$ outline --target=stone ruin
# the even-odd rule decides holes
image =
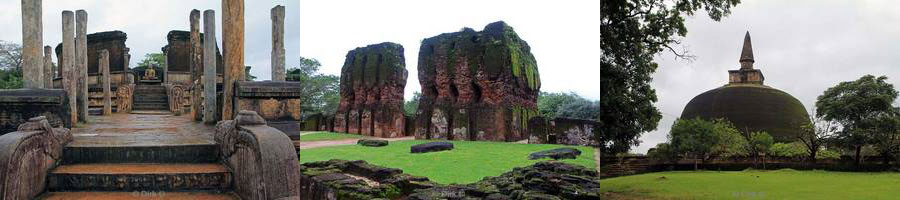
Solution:
[[[303,163],[300,168],[301,174],[301,199],[344,199],[357,200],[380,199],[402,199],[412,193],[417,189],[424,189],[431,188],[437,185],[425,177],[412,176],[397,168],[386,168],[370,164],[362,160],[352,161],[334,159],[326,161]]]
[[[536,102],[541,84],[535,60],[527,43],[518,37],[513,28],[502,22],[489,23],[481,33],[468,28],[456,33],[447,33],[425,39],[422,43],[419,54],[418,75],[422,90],[422,94],[417,112],[415,135],[417,139],[485,140],[494,141],[515,141],[526,139],[527,120],[538,115]]]
[[[128,65],[130,57],[129,53],[130,49],[126,46],[127,34],[121,31],[108,31],[89,34],[87,36],[88,73],[89,76],[99,77],[100,73],[99,68],[100,49],[109,51],[109,64],[111,75],[111,85],[117,85],[127,82],[124,72],[128,71]],[[55,47],[55,52],[57,56],[57,63],[64,63],[62,42]],[[89,84],[99,84],[95,77],[89,80]],[[57,68],[58,77],[62,77],[62,68]]]
[[[341,71],[340,91],[341,99],[334,121],[334,131],[380,137],[399,137],[407,135],[405,128],[406,120],[403,114],[404,92],[407,76],[405,65],[404,49],[401,45],[393,43],[381,43],[351,50],[346,57],[345,63]]]
[[[561,144],[587,146],[598,146],[597,140],[591,137],[593,137],[594,130],[600,127],[600,123],[592,120],[587,120],[563,118],[555,118],[551,120],[546,119],[543,117],[534,117],[528,122],[529,126],[529,134],[528,143],[533,144]]]
[[[190,58],[191,54],[191,45],[190,36],[191,32],[187,31],[173,30],[168,33],[167,38],[168,44],[161,49],[166,56],[166,63],[167,65],[165,78],[167,82],[173,82],[178,83],[191,84],[191,62]],[[216,50],[216,73],[221,75],[224,70],[224,66],[221,53],[217,47]],[[200,37],[202,42],[203,35],[201,32]]]

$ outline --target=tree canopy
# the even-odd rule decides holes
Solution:
[[[862,147],[873,142],[873,137],[883,133],[885,127],[890,127],[883,124],[891,121],[886,118],[896,114],[897,110],[892,104],[898,96],[898,92],[894,89],[893,85],[887,82],[887,76],[876,77],[872,75],[866,75],[856,80],[843,82],[828,89],[817,98],[816,107],[817,111],[816,115],[822,117],[826,120],[834,120],[844,128],[837,133],[835,139],[841,141],[836,143],[855,150],[856,165],[860,163]]]
[[[654,90],[649,84],[658,66],[653,60],[654,56],[666,50],[681,58],[689,57],[685,51],[676,50],[676,46],[680,43],[679,39],[688,33],[684,23],[685,17],[694,15],[696,11],[703,10],[712,19],[717,21],[731,13],[731,8],[739,4],[740,0],[620,0],[610,1],[602,0],[600,8],[601,18],[600,24],[601,72],[600,76],[601,96],[598,107],[603,108],[597,118],[602,126],[594,136],[603,144],[599,149],[606,153],[627,151],[633,146],[638,144],[640,135],[656,129],[662,113],[652,104],[658,100]]]
[[[670,150],[686,158],[690,158],[695,160],[695,170],[697,163],[701,160],[706,160],[713,156],[728,157],[738,155],[743,155],[747,153],[748,142],[740,132],[729,122],[721,119],[715,120],[707,120],[697,118],[693,119],[679,119],[674,123],[668,136],[668,140]]]
[[[296,81],[301,82],[301,93],[306,95],[301,97],[301,112],[304,115],[316,113],[321,113],[330,115],[335,113],[340,100],[339,88],[340,86],[340,78],[334,75],[320,74],[318,71],[321,65],[316,59],[312,59],[300,57],[300,63],[295,67],[291,67],[287,70],[286,77],[286,81]]]

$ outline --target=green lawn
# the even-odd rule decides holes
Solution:
[[[398,168],[409,174],[428,177],[432,181],[445,184],[454,183],[466,184],[476,182],[487,176],[496,176],[509,171],[513,168],[530,165],[542,160],[527,160],[528,155],[533,152],[561,147],[564,145],[524,144],[493,142],[453,141],[455,149],[449,151],[414,154],[410,154],[410,146],[428,142],[421,140],[391,142],[387,147],[365,147],[357,145],[349,145],[300,150],[300,162],[308,162],[334,159],[357,160],[365,160],[371,163],[385,167]],[[564,162],[582,165],[593,169],[595,165],[593,157],[593,149],[586,147],[575,147],[582,151],[582,155],[575,159],[564,160]]]
[[[361,138],[364,136],[359,135],[328,132],[315,132],[306,134],[300,136],[299,141],[307,142],[312,141],[336,140],[347,139],[357,138]]]
[[[613,178],[601,180],[603,188],[621,199],[897,199],[900,195],[900,173],[871,173],[777,170],[772,171],[714,172],[663,172]]]

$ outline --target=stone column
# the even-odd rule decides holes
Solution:
[[[87,123],[89,95],[88,90],[87,70],[88,64],[86,32],[87,32],[87,19],[88,17],[86,11],[82,10],[77,10],[75,13],[76,25],[75,58],[76,56],[75,62],[77,86],[78,89],[76,89],[79,120]]]
[[[272,81],[285,81],[285,60],[284,37],[284,29],[285,7],[280,5],[271,9],[272,29],[272,38],[273,44],[272,48],[271,63]]]
[[[202,39],[200,36],[200,11],[195,9],[190,12],[190,27],[191,31],[190,40],[191,44],[190,55],[191,55],[190,62],[190,66],[192,74],[191,82],[193,86],[191,90],[191,112],[192,118],[196,121],[202,121],[202,112],[200,108],[201,99],[199,98],[201,94],[202,86],[200,82],[201,76],[203,72],[203,62],[202,58],[203,54]]]
[[[25,88],[44,88],[43,71],[43,56],[40,49],[43,47],[42,34],[42,0],[21,0],[22,18],[22,30],[23,36],[22,59],[22,68]]]
[[[98,62],[100,70],[102,74],[101,79],[101,86],[103,90],[103,115],[112,115],[111,95],[110,81],[109,58],[109,51],[104,49],[100,51],[99,56],[100,54]]]
[[[130,52],[130,48],[125,48],[124,51],[123,55],[124,57],[124,72],[131,71],[129,70],[130,62],[130,56],[131,58]],[[124,75],[125,83],[130,84],[136,83],[134,81],[134,76],[128,73],[124,73]]]
[[[234,118],[234,104],[233,99],[235,82],[244,80],[245,77],[244,72],[244,0],[222,0],[222,5],[223,15],[222,19],[223,23],[223,41],[224,67],[224,83],[222,120],[230,120]]]
[[[216,41],[215,14],[214,10],[206,10],[204,13],[204,34],[203,43],[204,47],[203,52],[203,75],[202,77],[203,93],[205,104],[203,108],[203,120],[205,123],[212,124],[216,123],[216,110],[217,106],[216,97],[216,81],[217,77],[216,68]]]
[[[67,92],[70,115],[70,119],[73,124],[77,122],[78,118],[77,110],[76,87],[74,64],[75,45],[74,42],[74,31],[75,27],[74,18],[74,12],[66,10],[62,12],[62,26],[63,32],[62,37],[63,44],[62,57],[60,65],[61,71],[63,72],[62,87]]]
[[[52,69],[53,62],[52,59],[52,47],[48,46],[45,46],[44,49],[43,66],[43,70],[44,88],[51,89],[53,88],[53,83],[54,73]]]

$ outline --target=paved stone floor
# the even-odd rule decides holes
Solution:
[[[213,135],[215,131],[214,126],[192,121],[188,115],[176,116],[165,113],[147,113],[143,114],[115,114],[107,116],[90,116],[88,124],[80,124],[80,127],[73,128],[74,141],[67,146],[73,147],[102,146],[154,146],[181,145],[214,144]]]

